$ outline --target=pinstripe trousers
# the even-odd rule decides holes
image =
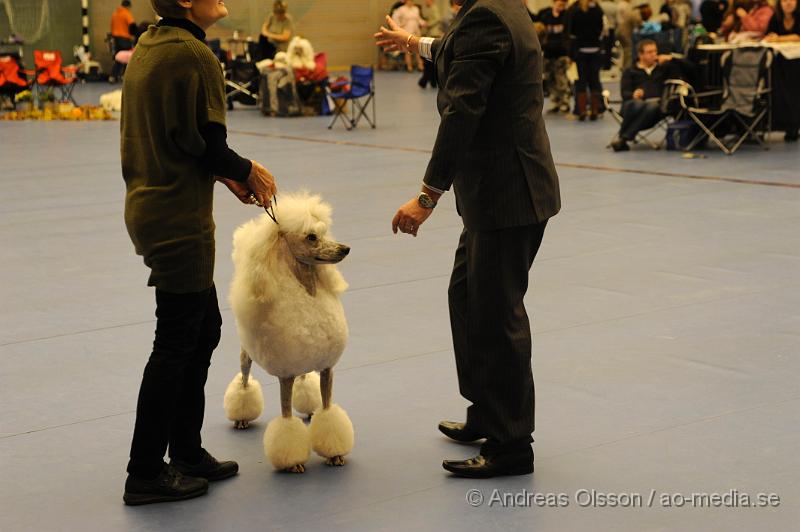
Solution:
[[[530,326],[523,299],[528,287],[528,274],[541,243],[547,221],[541,223],[490,231],[462,231],[456,254],[448,292],[451,325],[460,393],[472,404],[468,407],[466,423],[473,430],[487,438],[480,452],[485,455],[531,450],[535,403],[534,384],[531,365],[531,337]]]

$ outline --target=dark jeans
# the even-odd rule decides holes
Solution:
[[[129,463],[127,469],[130,474],[151,479],[159,474],[164,465],[163,457],[168,446],[170,457],[192,462],[201,459],[201,435],[205,404],[204,388],[212,353],[219,343],[222,323],[214,285],[208,289],[198,293],[175,294],[156,290],[156,316],[157,320],[153,350],[145,368],[139,393],[135,425]]]
[[[448,293],[450,316],[460,394],[472,403],[467,410],[467,425],[488,438],[480,450],[484,454],[530,452],[534,427],[535,394],[531,363],[532,344],[530,326],[523,299],[528,287],[528,274],[542,240],[546,223],[489,231],[463,231],[457,249]]]
[[[121,51],[131,50],[133,47],[133,42],[129,39],[118,37],[113,37],[114,47],[114,53]],[[115,60],[112,69],[112,77],[119,79],[125,71],[126,65]]]
[[[578,78],[575,84],[576,92],[585,92],[587,89],[592,92],[602,92],[602,85],[600,79],[600,72],[603,65],[603,56],[600,52],[590,53],[577,52],[575,59],[578,72]]]
[[[423,87],[426,87],[429,82],[433,88],[437,88],[437,83],[435,71],[435,65],[432,61],[424,60],[423,63],[424,68],[423,70],[423,74],[418,83]]]
[[[658,102],[648,102],[636,99],[631,99],[624,102],[621,109],[621,113],[623,118],[619,134],[619,137],[625,140],[631,141],[635,139],[638,132],[655,126],[663,116]]]

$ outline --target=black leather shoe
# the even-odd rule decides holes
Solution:
[[[191,464],[187,462],[176,459],[171,460],[170,465],[172,466],[184,475],[206,479],[210,481],[222,480],[236,475],[238,471],[238,464],[234,461],[226,461],[220,462],[203,448],[203,456],[199,462],[195,464]]]
[[[438,428],[443,434],[452,439],[463,443],[472,442],[486,437],[469,428],[464,423],[452,421],[441,421],[438,426]]]
[[[489,478],[499,476],[524,475],[533,473],[534,467],[532,453],[521,453],[517,454],[501,454],[490,456],[481,455],[465,460],[443,460],[443,468],[458,477],[473,478]]]
[[[626,140],[620,138],[613,141],[610,145],[615,153],[616,152],[629,151],[630,149],[629,145],[628,145]]]
[[[129,475],[126,481],[123,499],[126,505],[140,505],[185,500],[205,494],[208,490],[208,483],[207,479],[185,476],[170,465],[165,465],[158,477],[151,480],[139,478]]]

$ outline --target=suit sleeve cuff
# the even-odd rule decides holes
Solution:
[[[432,59],[432,45],[435,39],[431,37],[421,37],[419,40],[418,47],[420,56],[429,61],[433,60]]]

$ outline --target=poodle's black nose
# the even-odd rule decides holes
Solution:
[[[347,256],[348,255],[350,251],[350,247],[346,246],[343,245],[340,250],[340,251],[343,256]]]

